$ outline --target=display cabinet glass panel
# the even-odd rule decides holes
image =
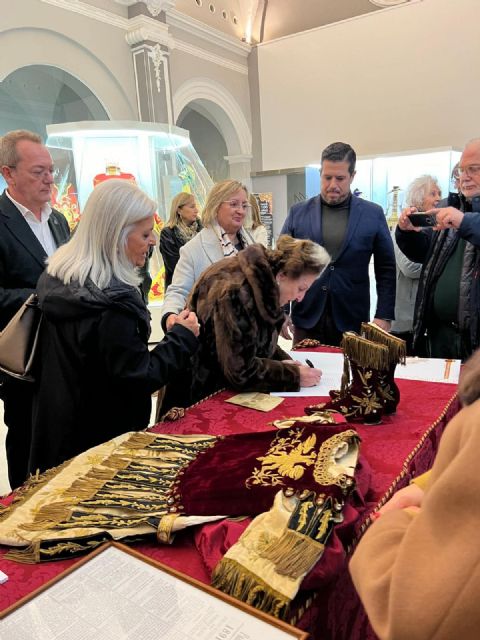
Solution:
[[[169,125],[123,121],[89,121],[51,125],[47,126],[48,138],[46,144],[49,149],[58,172],[51,204],[66,216],[72,229],[77,224],[86,201],[94,186],[99,183],[112,178],[121,178],[133,181],[158,203],[155,225],[157,236],[169,215],[171,199],[182,190],[193,194],[200,209],[204,206],[207,194],[213,183],[189,139],[189,131]],[[162,303],[164,291],[164,270],[157,244],[149,265],[152,282],[149,303]]]

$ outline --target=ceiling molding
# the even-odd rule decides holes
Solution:
[[[206,61],[214,63],[247,76],[248,74],[248,65],[234,62],[212,53],[206,50],[177,39],[178,40],[174,40],[176,50],[184,52]]]
[[[129,20],[128,19],[110,12],[93,6],[80,0],[40,0],[44,3],[82,15],[86,16],[119,28],[126,30],[128,29]]]
[[[369,0],[370,3],[377,6],[382,7],[389,7],[398,5],[402,4],[406,4],[410,2],[412,0]]]
[[[196,37],[206,40],[209,44],[213,44],[226,50],[241,56],[247,58],[251,50],[251,46],[243,42],[232,36],[228,35],[174,9],[166,13],[166,21],[168,25],[182,30]]]
[[[128,44],[132,46],[141,42],[150,40],[166,46],[172,50],[176,45],[174,40],[169,32],[167,25],[158,21],[153,20],[147,16],[143,15],[139,15],[127,21],[128,25],[127,32],[125,37]]]
[[[163,11],[167,11],[174,7],[175,3],[175,0],[115,0],[113,1],[124,6],[132,6],[138,2],[142,2],[146,5],[148,10],[152,16],[156,17]]]
[[[166,46],[172,49],[176,49],[242,74],[248,76],[248,67],[246,60],[251,47],[217,30],[207,26],[194,19],[175,11],[167,13],[167,25],[146,15],[140,15],[131,19],[125,18],[78,0],[40,0],[45,3],[123,29],[126,33],[125,37],[128,44],[132,46],[144,40],[150,40]],[[245,58],[245,64],[232,61],[226,58],[172,36],[169,31],[169,26],[175,27],[217,46]],[[131,0],[121,0],[121,4],[125,4]]]

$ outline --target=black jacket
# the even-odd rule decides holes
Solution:
[[[450,229],[438,232],[431,229],[425,229],[418,233],[403,231],[397,226],[395,234],[397,243],[402,252],[412,261],[421,263],[423,266],[416,299],[413,328],[414,338],[414,349],[422,351],[422,340],[428,329],[428,321],[431,311],[436,284],[446,264],[454,252],[460,238],[466,240],[460,283],[460,295],[458,307],[458,326],[461,331],[468,332],[473,352],[479,345],[480,285],[479,271],[480,265],[480,196],[476,196],[470,204],[462,197],[454,203],[465,215],[459,229]]]
[[[22,215],[4,192],[0,196],[0,331],[6,325],[30,294],[34,292],[38,280],[45,267],[46,253]],[[63,215],[53,210],[49,219],[49,225],[57,247],[66,242],[69,238],[70,233],[67,221]]]
[[[171,283],[174,271],[179,258],[180,249],[185,243],[184,239],[179,232],[178,228],[176,227],[164,227],[160,234],[159,249],[162,256],[165,268],[165,290]],[[198,232],[203,228],[199,220],[196,223]]]
[[[116,281],[103,291],[87,280],[84,287],[75,282],[67,286],[59,280],[44,273],[39,281],[37,290],[44,316],[40,337],[40,365],[37,373],[38,385],[34,393],[32,439],[29,468],[32,473],[38,468],[45,470],[91,447],[127,431],[145,429],[148,425],[151,408],[151,394],[165,384],[174,371],[186,365],[197,347],[197,340],[193,333],[181,326],[175,326],[151,352],[148,348],[150,325],[149,314],[138,289]]]

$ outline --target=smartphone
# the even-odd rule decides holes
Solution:
[[[436,226],[437,222],[436,221],[436,216],[433,214],[428,214],[421,212],[416,213],[412,213],[409,217],[409,219],[414,227],[431,227]]]

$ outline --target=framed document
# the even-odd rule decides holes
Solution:
[[[204,584],[117,543],[108,543],[87,556],[81,561],[4,612],[0,625],[0,638],[46,638],[53,640],[64,638],[88,640],[118,640],[134,638],[145,640],[235,640],[307,640],[308,634],[261,612]]]

